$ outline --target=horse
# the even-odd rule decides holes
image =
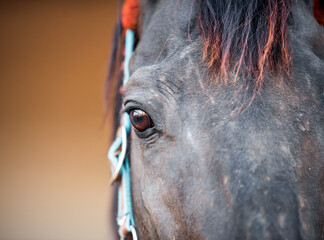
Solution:
[[[124,31],[121,20],[117,23],[110,72],[106,87],[110,100],[116,103],[113,112],[118,119],[121,104],[132,125],[128,150],[131,174],[131,190],[136,232],[140,239],[324,239],[324,31],[313,15],[313,2],[308,0],[141,0],[138,7],[139,11],[135,24],[135,45],[129,67],[130,77],[126,85],[122,88],[120,70],[122,66]],[[117,118],[115,126],[120,124]]]

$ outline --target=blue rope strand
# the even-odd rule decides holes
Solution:
[[[135,37],[135,32],[132,30],[127,30],[126,34],[125,47],[125,51],[124,68],[124,79],[123,83],[124,87],[126,85],[128,81],[130,76],[129,69],[129,65],[133,50]]]
[[[126,222],[125,226],[130,233],[132,231],[131,226],[135,228],[135,223],[133,213],[132,203],[131,188],[131,176],[129,159],[127,154],[119,173],[122,175],[123,193],[118,189],[118,214],[117,221],[121,219],[121,217],[126,217]],[[129,80],[130,74],[129,69],[129,65],[133,50],[135,35],[134,31],[128,29],[126,33],[125,48],[124,71],[124,78],[123,85],[125,86]],[[116,152],[121,148],[123,140],[122,134],[120,134],[115,140],[109,149],[108,156],[114,168],[118,165],[118,162],[124,160],[118,158],[122,157],[120,153],[116,157]],[[129,117],[126,112],[123,116],[123,127],[125,127],[126,133],[126,137],[130,131],[131,125]],[[123,201],[124,205],[123,208],[123,212],[121,212],[121,195],[123,195]],[[121,237],[125,237],[120,232],[119,233]]]
[[[118,159],[116,155],[115,154],[118,150],[120,147],[122,143],[122,137],[120,134],[115,140],[111,146],[108,152],[108,157],[115,169],[115,167],[116,167],[118,163]]]

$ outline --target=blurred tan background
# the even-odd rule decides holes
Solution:
[[[92,240],[111,239],[110,214],[111,201],[109,197],[112,189],[109,185],[110,169],[105,155],[108,148],[109,132],[105,118],[103,93],[113,29],[117,13],[117,0],[59,1],[8,0],[0,2],[0,29],[1,33],[0,44],[0,240]]]

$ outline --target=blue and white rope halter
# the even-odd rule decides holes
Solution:
[[[122,122],[120,127],[121,131],[111,146],[108,152],[108,157],[112,165],[112,182],[115,182],[118,177],[121,176],[121,180],[122,188],[119,188],[118,193],[118,210],[117,223],[120,227],[119,234],[122,239],[127,237],[122,234],[121,229],[122,226],[125,226],[128,231],[132,234],[134,240],[137,240],[137,236],[135,228],[135,223],[133,213],[132,203],[131,186],[131,176],[129,158],[126,153],[127,147],[127,138],[129,134],[131,126],[130,120],[128,114],[124,113],[122,117]],[[124,88],[127,83],[129,79],[130,75],[129,70],[129,65],[133,50],[134,44],[135,34],[133,30],[127,30],[126,34],[125,43],[124,73],[124,78],[123,82]]]

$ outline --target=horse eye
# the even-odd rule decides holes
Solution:
[[[149,128],[154,126],[154,125],[150,118],[148,114],[143,111],[139,109],[134,109],[129,112],[129,115],[132,126],[137,130],[141,132],[142,132]]]

